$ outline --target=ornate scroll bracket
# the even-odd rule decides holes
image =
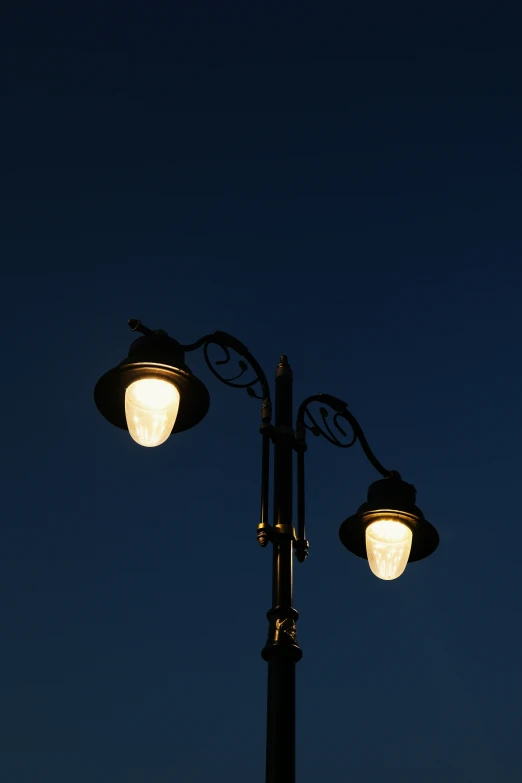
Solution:
[[[262,402],[262,417],[263,423],[269,423],[272,415],[272,407],[269,384],[261,367],[255,358],[243,343],[228,333],[221,331],[217,331],[203,337],[195,343],[181,346],[186,353],[202,347],[206,364],[214,376],[223,383],[231,388],[245,389],[249,396]],[[236,373],[227,378],[218,368],[233,364],[231,350],[239,355]],[[210,348],[213,344],[222,351],[222,358],[212,358]],[[254,376],[247,381],[249,370]],[[262,393],[258,395],[258,389]]]
[[[186,353],[202,347],[206,363],[213,375],[226,385],[233,388],[246,389],[248,396],[261,401],[261,415],[262,421],[260,429],[262,437],[261,492],[261,501],[260,522],[257,529],[257,540],[261,547],[266,547],[271,539],[272,527],[268,522],[269,506],[270,441],[274,429],[271,424],[272,408],[270,389],[266,376],[258,362],[245,345],[235,337],[223,331],[218,331],[203,337],[193,344],[181,346]],[[238,356],[236,373],[225,375],[220,368],[233,364],[231,350]],[[212,358],[210,346],[217,346],[222,352],[222,358]]]
[[[306,434],[309,430],[316,437],[322,436],[330,443],[340,448],[351,448],[358,440],[366,456],[375,469],[385,477],[391,476],[393,472],[387,470],[374,455],[358,422],[348,409],[347,404],[343,401],[331,395],[323,394],[318,394],[306,398],[299,408],[297,419],[295,441],[294,447],[297,453],[297,537],[293,544],[298,562],[304,562],[308,556],[309,543],[306,537],[305,516],[305,490],[304,486],[306,439]],[[319,416],[308,407],[313,403],[320,403]],[[346,421],[351,429],[351,434],[341,425],[340,420]]]
[[[342,437],[347,438],[348,434],[342,427],[339,422],[339,418],[344,418],[349,422],[344,411],[340,410],[336,411],[332,418],[332,427],[329,422],[330,411],[322,405],[319,409],[319,413],[321,417],[321,423],[318,423],[316,418],[307,407],[304,411],[303,423],[305,428],[317,437],[323,436],[332,444],[341,448],[350,448],[357,442],[357,433],[352,430],[353,437],[346,443],[341,440]]]
[[[358,440],[369,461],[382,476],[387,477],[391,474],[374,455],[357,420],[349,410],[345,402],[331,395],[325,394],[317,394],[305,399],[299,408],[296,427],[296,434],[297,448],[302,450],[306,449],[306,430],[310,431],[316,437],[322,436],[330,443],[340,448],[351,448]],[[321,403],[319,410],[320,420],[316,413],[311,411],[309,405],[315,402]],[[340,420],[346,421],[351,429],[351,433],[347,433]],[[329,407],[333,413],[331,417]]]

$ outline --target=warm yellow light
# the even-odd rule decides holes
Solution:
[[[142,446],[151,447],[159,445],[167,440],[172,431],[178,413],[180,396],[177,388],[172,383],[161,379],[148,378],[135,381],[126,389],[125,404],[126,419],[129,432],[132,438]]]
[[[383,518],[370,524],[366,529],[366,546],[369,565],[373,573],[379,578],[385,580],[392,580],[400,576],[405,570],[411,550],[412,540],[412,531],[403,523],[389,519]]]

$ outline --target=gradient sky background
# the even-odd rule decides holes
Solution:
[[[257,546],[260,452],[258,403],[216,382],[197,353],[188,362],[211,390],[211,410],[202,424],[155,449],[142,449],[100,417],[92,401],[95,381],[126,354],[132,335],[125,322],[134,316],[186,343],[220,328],[244,340],[272,379],[280,354],[287,353],[294,370],[296,403],[311,393],[328,392],[346,398],[380,460],[417,486],[419,505],[441,533],[440,549],[390,584],[380,581],[337,540],[339,523],[363,502],[368,484],[377,477],[359,447],[343,452],[314,438],[307,457],[309,560],[295,568],[298,637],[305,656],[298,666],[298,782],[509,783],[522,779],[520,743],[522,688],[520,457],[522,187],[521,18],[491,3],[459,6],[375,3],[362,7],[300,3],[111,3],[22,5],[6,14],[2,27],[2,178],[3,454],[0,544],[0,778],[7,783],[192,783],[210,780],[263,782],[266,667],[260,656],[270,601],[270,554]]]

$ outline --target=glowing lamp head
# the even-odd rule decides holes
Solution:
[[[377,521],[370,523],[366,529],[366,547],[368,560],[371,571],[379,578],[385,580],[397,579],[405,570],[411,550],[412,540],[412,531],[404,523],[384,518]]]
[[[139,444],[146,447],[153,447],[159,445],[167,440],[173,429],[179,409],[180,395],[175,385],[169,381],[157,378],[142,378],[131,383],[126,390],[125,399],[125,409],[127,425],[131,437]]]
[[[141,445],[148,447],[160,445],[173,433],[181,432],[195,426],[207,413],[210,401],[207,389],[186,365],[183,346],[160,330],[152,332],[148,329],[145,335],[133,341],[129,349],[128,356],[115,367],[104,374],[97,383],[94,392],[95,403],[102,414],[108,421],[117,427],[130,432],[132,438]],[[129,324],[133,330],[140,321],[130,321]]]
[[[367,502],[361,505],[356,513],[342,523],[339,533],[342,542],[348,550],[360,557],[367,559],[371,570],[378,578],[388,581],[398,578],[405,570],[407,563],[425,558],[437,548],[440,539],[436,530],[425,518],[422,510],[416,506],[416,491],[414,486],[403,481],[398,473],[392,472],[389,477],[374,482],[369,488]]]

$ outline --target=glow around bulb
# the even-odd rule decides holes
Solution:
[[[366,547],[368,560],[371,571],[379,578],[385,580],[392,580],[398,578],[405,570],[411,550],[412,540],[412,531],[403,523],[389,519],[383,518],[370,524],[366,529]]]
[[[168,381],[152,378],[146,378],[135,381],[126,389],[125,402],[125,408],[127,424],[130,435],[138,444],[147,447],[153,447],[165,442],[171,433],[178,413],[180,397],[178,389]]]

